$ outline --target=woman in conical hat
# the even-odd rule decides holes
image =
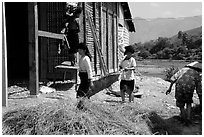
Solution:
[[[194,62],[193,62],[189,64],[188,64],[184,67],[190,67],[188,68],[195,69],[197,71],[202,72],[202,63],[196,61]]]
[[[166,94],[169,94],[171,91],[173,85],[175,82],[175,90],[176,106],[180,108],[180,115],[181,119],[186,120],[184,121],[190,122],[191,118],[191,105],[193,102],[193,95],[195,88],[198,95],[200,103],[200,111],[202,107],[202,83],[201,85],[202,76],[201,71],[202,73],[202,67],[201,63],[197,62],[193,62],[185,66],[176,73],[171,77],[171,83],[169,88],[166,92]],[[187,112],[187,116],[186,117],[185,105],[186,103],[187,109],[186,107]]]

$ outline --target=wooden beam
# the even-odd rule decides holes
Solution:
[[[85,13],[87,9],[86,6],[86,2],[83,2],[83,18],[84,16],[83,20],[84,34],[84,41],[85,45],[87,41],[86,39],[87,35],[86,30],[86,14]]]
[[[96,43],[92,43],[94,44],[94,65],[95,75],[97,75],[97,54],[96,47]],[[97,3],[93,2],[93,22],[96,29],[96,9],[97,11],[96,7],[96,4]],[[97,33],[97,32],[96,31],[96,33]]]
[[[103,38],[102,29],[103,31],[102,24],[102,20],[103,22],[102,17],[103,19],[102,13],[103,15],[102,6],[102,2],[100,2],[99,5],[99,38],[102,52],[103,54],[103,47],[104,49],[103,44]],[[102,70],[102,65],[100,61],[100,70]],[[100,71],[101,76],[102,75],[102,71]]]
[[[50,38],[59,39],[64,39],[65,37],[65,35],[64,34],[50,33],[52,32],[40,31],[40,29],[38,32],[38,36],[46,37]]]
[[[117,69],[118,71],[119,69],[119,63],[120,63],[118,58],[119,58],[118,50],[119,52],[118,43],[118,30],[119,22],[118,24],[119,12],[119,4],[120,3],[116,2],[116,16],[117,14],[116,19],[116,52],[117,50],[116,54],[117,60],[116,59],[117,64],[116,62],[117,66],[116,65]]]
[[[109,28],[108,23],[109,25],[108,20],[109,22],[108,18],[109,20],[108,15],[109,11],[108,13],[108,8],[106,8],[106,18],[105,16],[106,20],[106,52],[107,58],[106,56],[107,67],[108,73],[110,71],[109,66],[109,45],[110,47],[109,42],[109,34],[108,36],[109,32],[108,34],[109,31],[108,26]]]
[[[2,7],[2,16],[3,14],[2,21],[3,25],[2,32],[3,36],[2,41],[3,44],[2,49],[2,106],[5,106],[5,108],[8,104],[8,99],[7,101],[8,97],[8,84],[7,69],[7,49],[6,34],[6,27],[5,12],[5,2],[3,2],[2,5],[3,9]]]
[[[28,17],[29,35],[29,85],[30,95],[34,97],[36,97],[37,94],[38,96],[39,90],[39,63],[38,46],[38,17],[37,2],[29,2],[28,5]]]
[[[112,50],[113,62],[112,60],[113,65],[113,69],[115,73],[115,61],[116,63],[115,59],[116,57],[115,56],[116,52],[115,47],[115,27],[118,27],[116,26],[115,25],[114,16],[112,13],[112,46],[113,44]]]

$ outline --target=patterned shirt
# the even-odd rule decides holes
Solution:
[[[181,90],[186,93],[193,93],[196,87],[197,90],[201,90],[200,84],[201,82],[201,74],[198,72],[196,70],[184,67],[185,68],[180,69],[177,73],[172,76],[171,79],[173,81],[175,81],[177,90]],[[199,92],[203,92],[201,91],[196,91]]]

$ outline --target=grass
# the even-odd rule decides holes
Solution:
[[[111,106],[103,104],[97,103],[92,102],[88,100],[84,100],[84,108],[81,110],[76,108],[76,105],[71,103],[67,100],[64,100],[53,103],[48,102],[40,104],[36,106],[28,107],[21,107],[14,110],[8,112],[3,115],[3,129],[2,131],[4,135],[66,135],[127,135],[151,134],[145,121],[147,117],[143,116],[147,114],[146,112],[137,112],[138,108],[137,106],[129,104],[119,104],[116,106]],[[140,125],[143,124],[143,126]]]
[[[183,60],[159,60],[153,59],[149,59],[147,60],[137,61],[137,68],[138,70],[142,75],[155,77],[159,77],[165,80],[166,79],[165,70],[171,67],[174,67],[179,69],[186,65],[187,64],[188,64],[190,63]]]

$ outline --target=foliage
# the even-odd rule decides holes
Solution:
[[[142,50],[139,54],[138,52],[138,56],[142,57],[144,59],[148,58],[150,54],[148,50]]]
[[[175,39],[160,37],[156,40],[154,41],[152,40],[143,44],[141,43],[136,43],[132,45],[135,46],[136,50],[139,51],[138,57],[139,56],[145,59],[147,58],[158,59],[165,59],[184,60],[201,60],[202,58],[202,33],[198,35],[195,34],[191,35],[185,32],[179,31],[176,39]]]
[[[179,67],[171,66],[170,67],[164,70],[165,75],[165,79],[166,81],[170,81],[171,77],[177,72],[178,72],[179,69],[177,68]]]
[[[168,38],[165,38],[159,37],[157,42],[156,42],[155,46],[152,47],[150,51],[150,53],[152,53],[153,54],[163,50],[164,48],[169,46],[170,42],[169,44]]]

